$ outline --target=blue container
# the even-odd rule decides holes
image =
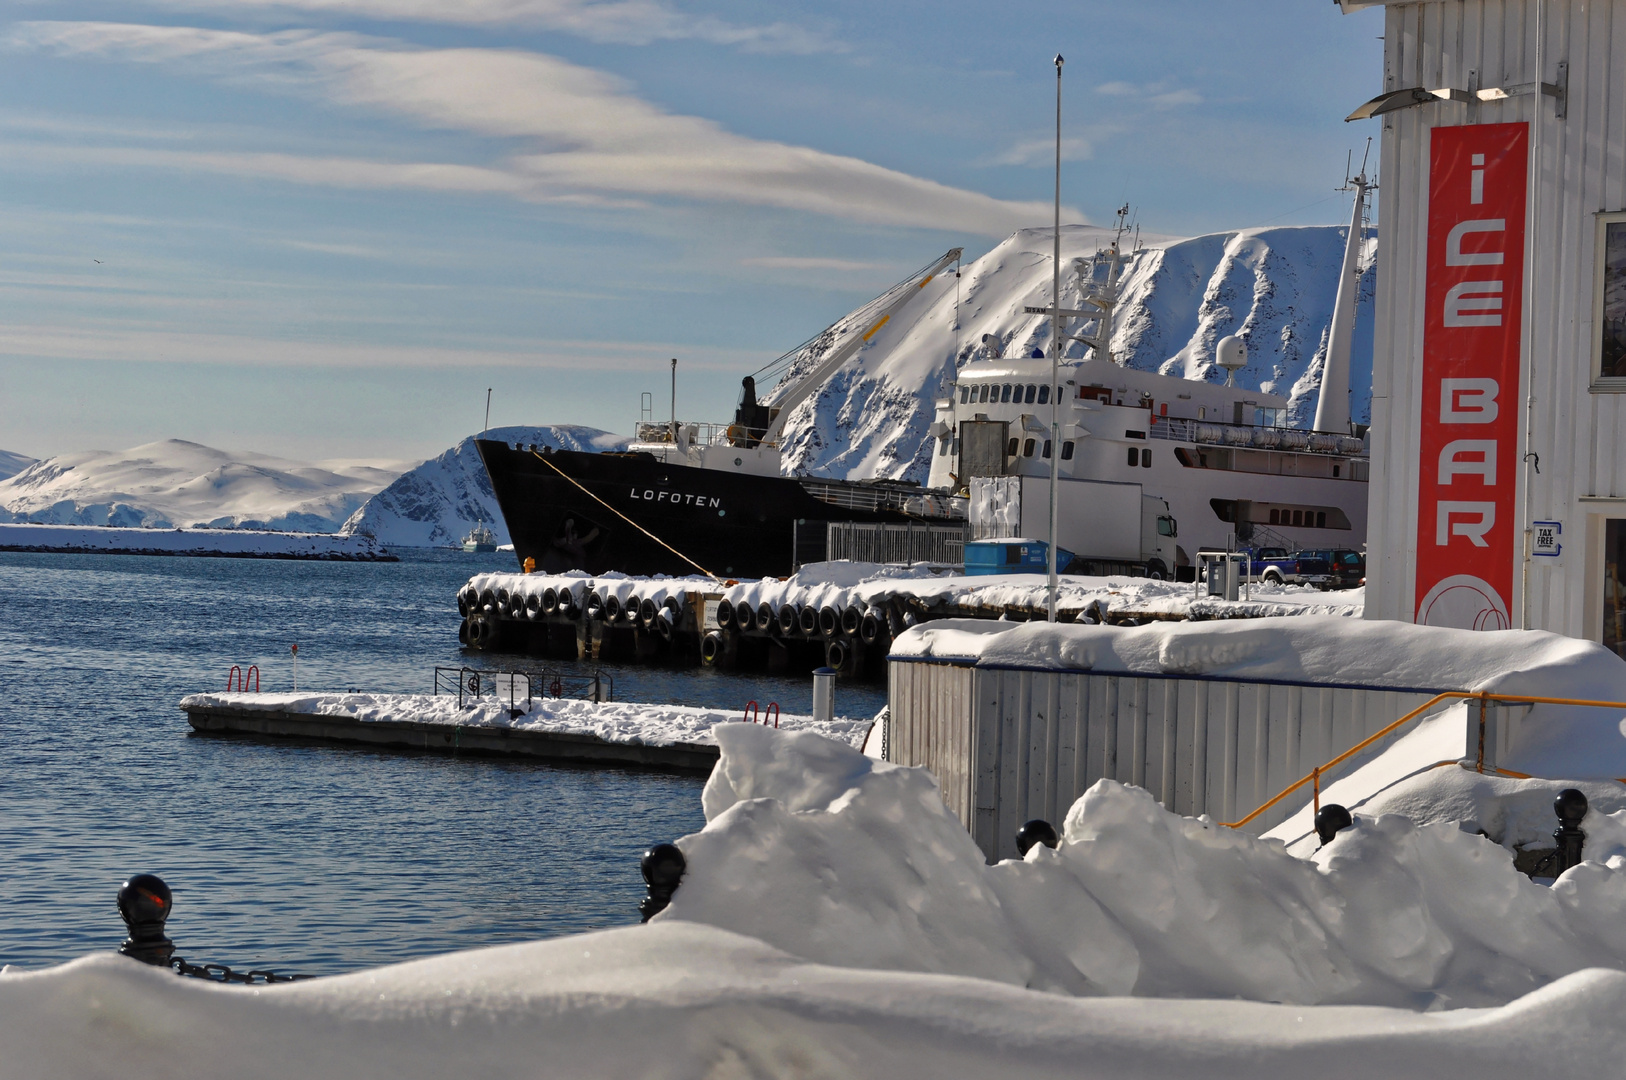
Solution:
[[[965,574],[969,576],[1022,573],[1046,573],[1048,568],[1048,544],[1044,541],[1026,538],[968,541],[964,546]],[[1074,556],[1064,549],[1058,549],[1058,570],[1065,568]]]

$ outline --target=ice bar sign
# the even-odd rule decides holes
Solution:
[[[1490,630],[1509,628],[1514,565],[1518,557],[1517,468],[1528,125],[1517,123],[1432,128],[1431,134],[1420,427],[1419,497],[1416,545],[1415,620],[1423,624]]]

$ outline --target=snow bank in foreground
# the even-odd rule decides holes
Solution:
[[[707,828],[680,841],[690,869],[663,919],[702,922],[746,933],[808,960],[844,966],[964,975],[1080,995],[1205,996],[1302,1003],[1365,1003],[1417,1008],[1496,1006],[1587,966],[1626,967],[1626,858],[1584,863],[1547,889],[1514,870],[1509,852],[1450,823],[1419,825],[1398,816],[1363,818],[1307,861],[1288,854],[1281,843],[1166,812],[1142,789],[1099,781],[1067,813],[1060,850],[1036,847],[1026,859],[987,867],[969,834],[941,803],[935,779],[924,770],[887,765],[817,736],[729,724],[715,731],[723,755],[704,792]]]
[[[346,717],[364,722],[401,721],[469,727],[498,727],[596,736],[609,742],[657,746],[714,743],[713,730],[719,725],[741,720],[738,712],[672,705],[537,698],[521,717],[510,717],[506,685],[502,686],[503,699],[485,698],[459,707],[457,696],[355,693],[209,693],[189,695],[180,701],[181,709],[220,707]],[[861,745],[873,722],[868,718],[835,717],[830,723],[816,722],[811,716],[787,714],[778,719],[781,731],[812,731],[846,744]],[[525,706],[523,686],[520,682],[518,705]]]
[[[0,550],[19,550],[139,554],[252,556],[308,559],[368,560],[388,557],[382,547],[371,537],[310,533],[265,532],[240,529],[193,529],[111,528],[77,525],[0,524]]]
[[[1598,970],[1572,976],[1501,1009],[1428,1014],[1357,1007],[1308,1008],[1234,1001],[1087,1000],[1035,993],[985,980],[840,968],[806,962],[750,938],[705,926],[670,922],[444,956],[345,976],[254,990],[191,981],[106,953],[46,971],[0,976],[0,1035],[8,1074],[47,1079],[122,1076],[285,1078],[602,1077],[694,1078],[783,1077],[930,1080],[966,1076],[1012,1078],[1108,1076],[1274,1080],[1472,1076],[1479,1080],[1527,1080],[1528,1076],[1615,1076],[1626,1047],[1626,975]]]

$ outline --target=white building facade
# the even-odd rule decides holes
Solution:
[[[1368,617],[1482,628],[1527,627],[1598,641],[1626,657],[1626,115],[1626,0],[1436,0],[1385,3],[1384,94],[1364,107],[1381,127],[1381,216],[1376,309],[1367,607]],[[1366,0],[1343,0],[1345,9],[1374,6]]]

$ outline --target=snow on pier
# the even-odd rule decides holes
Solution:
[[[292,737],[403,746],[430,750],[513,754],[603,764],[629,764],[708,771],[716,758],[715,727],[742,719],[740,712],[684,706],[570,699],[486,697],[462,702],[455,695],[293,692],[289,693],[199,693],[182,698],[180,706],[198,731]],[[837,717],[826,723],[802,714],[775,715],[780,729],[812,731],[845,744],[861,746],[872,725],[871,719]]]
[[[36,552],[203,556],[354,561],[393,561],[396,557],[387,553],[372,537],[361,535],[280,532],[234,529],[168,529],[0,523],[0,550]]]

